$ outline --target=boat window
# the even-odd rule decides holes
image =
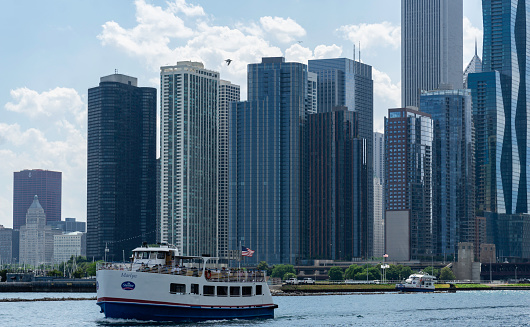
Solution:
[[[149,260],[150,259],[156,259],[157,252],[150,252]]]
[[[149,252],[145,251],[143,252],[142,253],[142,259],[149,259]]]
[[[171,283],[170,286],[170,293],[173,294],[185,294],[186,290],[186,286],[185,284],[181,284]]]
[[[199,284],[191,284],[191,293],[194,294],[199,294]]]
[[[256,285],[256,295],[262,295],[262,285]]]
[[[165,259],[165,252],[158,252],[157,257],[157,259]]]
[[[213,286],[208,285],[204,285],[203,288],[203,295],[208,296],[213,296],[215,291],[215,287]]]
[[[226,286],[217,286],[217,296],[226,297],[228,294],[228,287]]]
[[[252,296],[252,287],[250,286],[243,286],[242,289],[242,296]]]
[[[230,286],[230,296],[233,297],[239,297],[240,295],[240,287],[238,286]]]

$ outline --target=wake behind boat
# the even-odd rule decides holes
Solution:
[[[422,272],[418,272],[420,273],[410,275],[403,284],[396,284],[396,289],[400,291],[407,292],[434,292],[435,288],[435,281],[436,277],[427,274]]]
[[[273,318],[275,308],[266,279],[266,272],[218,268],[218,258],[198,256],[181,256],[176,248],[165,245],[158,247],[149,247],[145,245],[133,250],[133,260],[132,264],[106,263],[99,264],[96,277],[97,303],[107,318],[116,318],[161,321],[199,321],[215,319],[232,319]]]

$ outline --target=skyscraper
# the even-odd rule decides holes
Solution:
[[[219,73],[205,69],[203,64],[198,62],[182,61],[173,66],[161,66],[161,122],[160,126],[161,162],[161,199],[160,234],[161,240],[176,245],[182,255],[196,255],[209,254],[217,257],[218,251],[218,141]]]
[[[463,80],[464,84],[464,88],[468,88],[468,75],[474,73],[478,73],[482,72],[482,61],[478,55],[477,50],[477,45],[475,41],[475,53],[473,57],[469,63],[464,71]]]
[[[507,226],[515,226],[528,218],[530,198],[528,194],[528,185],[530,177],[528,170],[530,159],[528,125],[530,104],[529,99],[530,88],[527,83],[530,71],[530,42],[528,31],[530,16],[530,2],[525,0],[483,0],[484,43],[482,73],[468,74],[468,87],[472,90],[473,116],[476,133],[477,210],[479,215],[486,217],[488,242],[495,243],[498,256],[519,258],[522,256],[528,258],[528,252],[514,250],[520,247],[522,241],[525,245],[529,236],[517,237]]]
[[[469,90],[439,90],[435,91],[424,91],[420,97],[421,111],[431,115],[434,128],[433,165],[433,222],[434,228],[433,235],[434,253],[442,255],[453,255],[457,253],[459,242],[474,242],[475,208],[474,137],[472,122],[471,95]]]
[[[228,208],[229,202],[228,198],[229,192],[228,164],[229,140],[228,135],[229,117],[230,109],[234,102],[240,101],[240,87],[228,81],[220,80],[219,87],[218,137],[218,227],[218,256],[221,258],[227,258],[229,249],[228,239],[229,231],[229,221]]]
[[[358,122],[359,137],[365,139],[366,145],[367,175],[367,190],[368,194],[373,194],[373,90],[372,67],[366,64],[345,58],[336,58],[332,59],[327,59],[309,60],[308,65],[309,71],[318,74],[317,101],[318,112],[330,112],[334,107],[341,106],[346,106],[348,110],[357,112]],[[373,235],[373,196],[368,196],[366,222],[362,225],[368,229],[363,231],[362,250],[362,257],[368,257],[372,255]]]
[[[302,240],[304,256],[311,259],[351,260],[362,256],[361,248],[363,232],[365,228],[367,209],[367,198],[374,195],[367,193],[367,181],[365,140],[358,137],[356,112],[348,111],[346,107],[335,107],[334,111],[308,115],[307,124],[307,157],[308,205],[307,219],[302,220]]]
[[[420,91],[438,89],[441,84],[450,84],[454,88],[458,89],[462,87],[463,47],[463,0],[401,0],[401,35],[402,107],[412,106],[419,107]]]
[[[432,204],[432,172],[433,138],[433,123],[430,115],[413,109],[405,108],[389,109],[389,116],[385,120],[386,165],[385,170],[385,248],[390,260],[406,260],[430,257],[433,253],[433,246],[432,237],[433,233]]]
[[[87,209],[87,257],[104,258],[106,246],[109,250],[106,257],[111,260],[121,260],[124,253],[128,258],[128,253],[144,241],[151,243],[155,242],[156,170],[156,88],[137,87],[137,78],[119,74],[101,77],[99,86],[88,90]]]
[[[261,63],[248,64],[248,101],[235,104],[230,113],[229,126],[229,213],[230,225],[229,240],[231,249],[239,251],[239,243],[256,251],[252,257],[244,259],[246,263],[257,263],[263,260],[270,264],[295,263],[299,256],[300,234],[300,220],[305,209],[304,196],[303,143],[306,112],[314,110],[308,104],[308,79],[307,66],[301,63],[287,62],[281,57],[263,58]]]
[[[39,198],[41,204],[46,214],[46,222],[61,221],[61,204],[62,172],[37,169],[31,170],[23,170],[19,172],[14,172],[13,195],[13,229],[18,230],[26,221],[26,216],[27,210],[32,203],[36,194]]]
[[[385,162],[385,151],[384,134],[382,133],[374,132],[374,143],[373,141],[374,148],[374,152],[373,150],[374,157],[373,161],[374,165],[374,177],[378,177],[380,185],[384,185],[384,180],[385,176],[384,172]]]

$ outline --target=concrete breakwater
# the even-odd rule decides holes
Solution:
[[[90,279],[88,280],[57,280],[43,281],[21,282],[8,282],[0,283],[0,291],[5,293],[10,292],[61,292],[84,293],[96,293],[96,279]]]

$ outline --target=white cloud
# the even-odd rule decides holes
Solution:
[[[483,30],[472,25],[471,21],[466,17],[464,15],[463,24],[463,36],[464,34],[463,44],[464,46],[463,51],[464,61],[463,59],[464,69],[468,65],[474,55],[475,51],[475,40],[477,41],[478,49],[478,55],[482,58],[482,53],[481,48],[482,50],[483,36]]]
[[[369,24],[363,23],[356,25],[345,25],[338,28],[337,32],[345,38],[357,45],[360,41],[362,49],[372,48],[378,46],[385,47],[390,46],[396,49],[400,47],[401,43],[401,30],[400,26],[396,26],[389,22],[381,22],[383,23]]]
[[[301,62],[307,64],[308,60],[315,59],[329,58],[333,58],[340,57],[342,53],[342,48],[334,44],[330,46],[322,45],[316,46],[314,50],[304,47],[300,44],[296,43],[287,48],[285,52],[285,57],[287,61]]]
[[[280,17],[265,16],[260,18],[260,22],[264,31],[274,37],[279,41],[283,43],[288,43],[306,35],[306,31],[297,23],[293,19],[289,18],[285,19]]]
[[[374,131],[384,132],[384,124],[383,117],[387,115],[387,108],[393,108],[400,107],[401,99],[401,82],[393,83],[389,75],[374,68],[372,70],[372,75],[374,83]]]
[[[8,102],[4,107],[9,111],[20,113],[32,118],[38,118],[55,116],[59,115],[72,114],[79,123],[83,123],[86,118],[86,107],[80,95],[74,89],[58,87],[54,89],[40,93],[24,87],[9,91],[14,102]]]
[[[330,46],[323,45],[319,45],[315,48],[314,53],[314,55],[315,59],[332,58],[340,57],[342,54],[342,47],[338,46],[334,44]]]
[[[169,8],[175,13],[181,12],[185,14],[187,16],[204,16],[205,14],[204,10],[203,9],[200,5],[195,5],[187,4],[185,0],[176,0],[176,1],[172,3],[167,3],[169,4]]]

